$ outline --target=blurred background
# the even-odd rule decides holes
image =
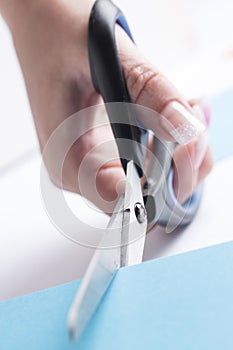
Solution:
[[[3,20],[0,15],[0,183],[0,301],[5,299],[81,277],[93,252],[93,250],[77,246],[59,234],[50,222],[44,211],[40,196],[39,183],[40,159],[36,136],[22,76],[13,46],[10,34]],[[115,0],[126,16],[137,44],[145,55],[189,98],[200,97],[209,98],[233,87],[233,0],[145,0],[141,1]],[[102,215],[95,219],[106,225],[106,217]],[[88,217],[88,212],[80,201],[81,212]]]
[[[156,65],[188,96],[192,96],[208,95],[219,92],[220,89],[224,89],[231,85],[233,80],[233,25],[232,20],[233,2],[230,0],[173,0],[153,1],[147,0],[135,2],[132,8],[132,2],[124,0],[118,0],[117,2],[127,15],[130,24],[135,35],[136,41],[143,52]]]

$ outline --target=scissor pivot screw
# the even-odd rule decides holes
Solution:
[[[135,205],[135,214],[137,219],[139,223],[141,223],[145,222],[145,221],[147,217],[147,215],[144,205],[139,202],[138,201]]]

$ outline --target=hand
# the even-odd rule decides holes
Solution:
[[[90,106],[101,103],[101,98],[94,90],[90,75],[87,51],[87,25],[93,0],[53,0],[49,1],[23,0],[0,0],[0,8],[11,30],[24,77],[39,139],[40,145],[42,151],[54,130],[67,118],[74,113]],[[140,52],[130,41],[126,35],[121,29],[117,27],[116,34],[120,57],[129,92],[132,102],[145,106],[158,113],[157,117],[152,120],[141,120],[144,125],[166,140],[177,141],[181,144],[177,149],[174,155],[174,189],[178,199],[182,203],[187,199],[208,174],[212,168],[213,162],[210,149],[202,133],[204,129],[202,122],[198,121],[197,114],[204,118],[200,108],[192,108],[193,104],[188,102],[176,89]],[[66,158],[63,169],[63,187],[74,192],[81,193],[105,211],[109,211],[109,207],[105,201],[114,203],[122,189],[120,185],[124,180],[124,174],[119,160],[109,161],[107,152],[101,152],[93,148],[101,142],[113,139],[111,128],[107,126],[100,131],[94,129],[81,137],[72,147]],[[85,190],[84,194],[77,182],[77,174],[87,152],[91,154],[87,169]],[[52,181],[60,186],[59,174],[48,159],[46,165]],[[96,174],[96,184],[100,197],[94,194],[91,173]],[[99,169],[99,161],[101,155],[102,164]],[[94,125],[95,116],[91,117]],[[79,128],[83,127],[81,121]]]

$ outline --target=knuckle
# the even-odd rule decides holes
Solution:
[[[204,163],[204,167],[206,175],[207,175],[212,171],[214,164],[213,160],[212,155],[209,154],[206,158]]]
[[[126,70],[126,83],[131,96],[132,102],[137,103],[139,99],[142,92],[146,90],[151,81],[158,77],[161,74],[158,72],[152,67],[148,64],[142,63],[141,64],[137,64],[132,66],[127,72]]]

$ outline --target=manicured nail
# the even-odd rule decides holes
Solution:
[[[192,106],[193,113],[198,120],[206,126],[207,126],[206,116],[205,115],[203,107],[198,104],[196,104]]]
[[[205,131],[206,127],[203,123],[199,121],[197,117],[186,109],[183,105],[176,101],[172,101],[167,105],[161,113],[163,117],[161,122],[163,126],[177,142],[182,145],[188,144],[190,142],[194,139],[198,137]]]
[[[199,168],[203,160],[206,153],[207,148],[208,144],[208,137],[207,128],[206,131],[200,135],[196,142],[192,158],[195,171],[196,170]],[[203,108],[198,105],[194,105],[193,108],[194,113],[196,117],[197,117],[199,121],[207,125],[207,122],[205,114],[203,110]]]

